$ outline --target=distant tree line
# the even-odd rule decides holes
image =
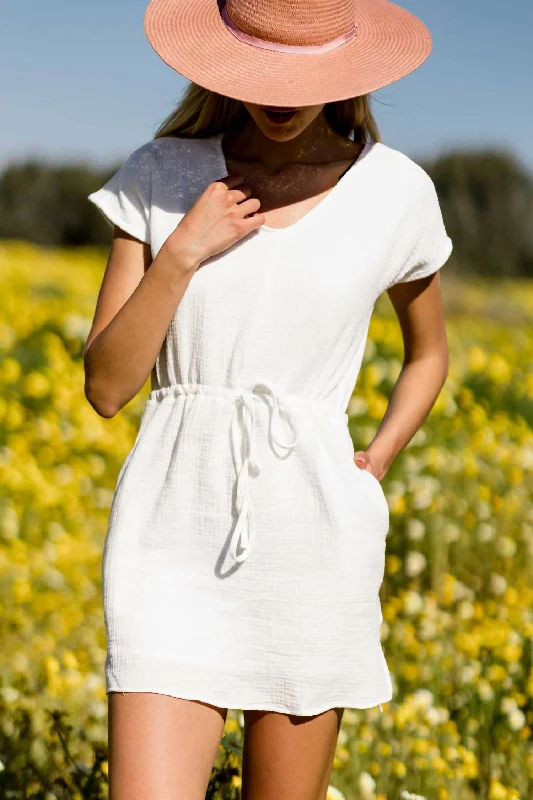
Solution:
[[[34,160],[9,165],[0,176],[0,238],[27,240],[45,246],[67,246],[104,245],[110,243],[112,229],[98,210],[87,199],[87,195],[101,187],[118,168],[119,164],[105,170],[100,170],[85,164],[54,165]]]
[[[533,277],[533,178],[508,151],[481,150],[477,151],[451,152],[423,165],[434,180],[447,230],[454,243],[454,258],[461,271],[493,276],[518,277]]]
[[[448,232],[454,243],[453,261],[461,273],[468,272],[496,276],[533,276],[533,178],[509,152],[496,150],[453,151],[428,162],[419,162],[434,180]],[[118,168],[119,163],[103,171],[84,164],[52,165],[32,160],[9,165],[0,176],[0,238],[23,239],[47,246],[109,245],[111,238],[111,229],[100,213],[87,199],[87,195],[102,186]]]

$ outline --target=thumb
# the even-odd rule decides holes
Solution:
[[[356,464],[362,468],[364,468],[368,465],[370,460],[368,454],[363,450],[359,450],[354,453],[354,460]]]

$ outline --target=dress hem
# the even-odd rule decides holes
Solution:
[[[283,706],[259,701],[238,704],[223,702],[215,699],[184,693],[177,694],[170,691],[160,690],[152,688],[123,688],[106,688],[107,695],[113,692],[120,693],[151,693],[164,695],[178,699],[193,700],[233,710],[243,710],[271,711],[298,716],[308,716],[322,713],[333,708],[340,708],[362,710],[377,707],[392,700],[392,693],[373,702],[360,705],[339,701],[333,701],[306,711],[295,711]]]

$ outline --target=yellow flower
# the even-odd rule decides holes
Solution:
[[[512,367],[499,353],[493,353],[490,355],[487,373],[494,382],[501,385],[508,384],[512,377]]]
[[[473,346],[468,353],[469,357],[469,363],[470,369],[474,372],[482,372],[485,370],[486,366],[488,360],[487,355],[483,349],[478,346]]]
[[[63,654],[62,659],[64,665],[69,669],[76,670],[79,666],[78,661],[74,653],[68,651]]]
[[[492,780],[489,791],[489,800],[507,800],[508,794],[506,787],[497,780]]]
[[[394,775],[398,777],[403,777],[407,774],[407,770],[406,766],[402,761],[395,760],[391,763],[390,767]]]
[[[21,367],[19,362],[13,358],[7,357],[2,361],[0,371],[0,379],[5,385],[14,383],[18,380],[21,374]]]
[[[337,758],[342,762],[346,762],[350,760],[350,755],[349,751],[346,747],[341,745],[337,747],[336,754]]]
[[[392,554],[387,556],[386,561],[388,574],[393,575],[400,571],[402,566],[402,562],[400,558]]]
[[[226,732],[230,733],[234,733],[238,732],[239,728],[239,724],[237,719],[228,716],[226,720],[225,727]]]
[[[47,378],[39,372],[34,371],[29,374],[22,380],[21,389],[24,395],[33,398],[41,398],[47,395],[50,390],[50,384]]]
[[[505,681],[507,676],[507,672],[504,667],[498,664],[494,664],[489,667],[487,677],[491,683],[497,683]]]
[[[53,656],[48,655],[44,659],[43,663],[46,670],[50,675],[55,675],[59,673],[60,669],[60,664],[57,658]]]

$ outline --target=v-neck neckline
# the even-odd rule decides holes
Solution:
[[[346,171],[342,175],[337,182],[327,193],[324,197],[302,216],[290,225],[282,227],[275,227],[263,225],[256,230],[263,231],[269,234],[286,234],[291,231],[302,226],[309,217],[313,217],[323,205],[331,201],[331,196],[338,194],[342,191],[341,187],[349,182],[349,175],[358,171],[364,162],[368,160],[368,157],[373,151],[377,142],[366,142],[363,147],[358,157]],[[220,163],[225,175],[229,173],[225,156],[222,146],[222,140],[225,133],[219,133],[213,137]]]

